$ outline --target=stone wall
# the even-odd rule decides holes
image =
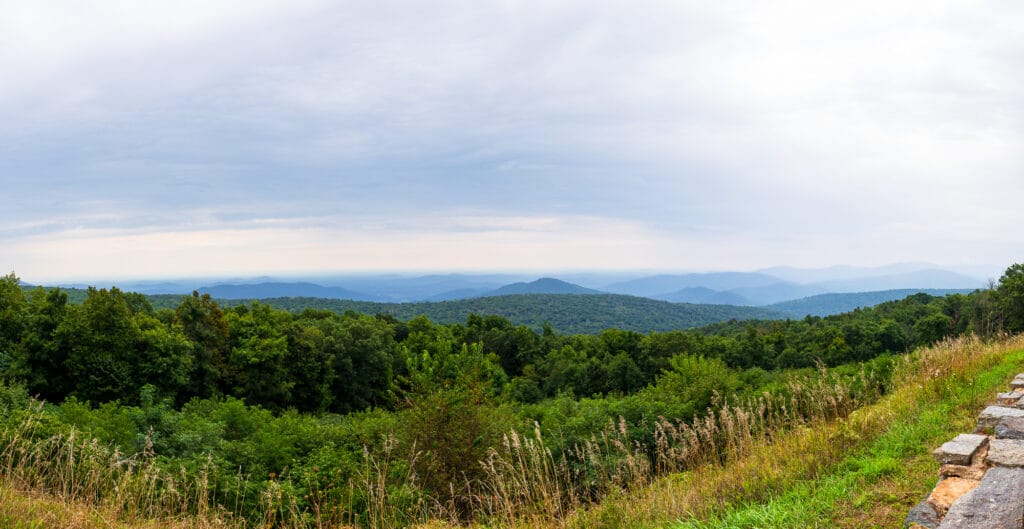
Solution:
[[[910,511],[906,519],[905,528],[948,529],[1021,529],[1024,524],[1024,373],[1017,375],[1011,383],[1011,391],[997,394],[997,405],[987,407],[980,415],[974,432],[961,434],[935,450],[933,454],[940,464],[940,480],[928,497]]]

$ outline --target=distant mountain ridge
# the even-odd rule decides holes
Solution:
[[[820,287],[781,281],[762,285],[739,287],[723,290],[716,290],[705,287],[687,287],[675,292],[650,296],[651,298],[675,302],[710,303],[728,304],[746,306],[763,306],[782,301],[804,297],[825,292]]]
[[[280,282],[266,282],[255,284],[224,284],[205,287],[200,287],[197,291],[201,293],[208,293],[211,297],[219,299],[252,299],[286,297],[305,297],[367,301],[372,300],[370,296],[340,287],[327,287],[311,283],[299,282],[286,283]]]
[[[270,277],[219,279],[167,279],[118,282],[120,289],[148,294],[187,294],[196,289],[222,299],[256,299],[274,297],[319,297],[384,302],[442,301],[511,294],[538,293],[566,293],[589,294],[604,292],[638,296],[667,301],[706,304],[728,304],[742,306],[765,306],[827,293],[873,292],[906,289],[970,289],[986,287],[986,280],[959,271],[981,270],[985,267],[942,268],[928,263],[899,263],[878,267],[837,266],[815,269],[776,267],[750,272],[719,272],[640,275],[636,273],[567,273],[563,275],[539,277],[520,273],[458,273],[415,275],[393,273],[311,276],[300,279],[285,279]],[[62,286],[85,288],[87,284],[66,284]]]
[[[772,309],[788,313],[797,318],[801,318],[807,315],[818,316],[825,316],[844,313],[858,308],[874,306],[885,302],[903,299],[913,294],[922,293],[934,296],[944,296],[957,293],[964,294],[970,293],[974,289],[896,289],[883,291],[848,293],[827,293],[773,304],[766,307]]]
[[[521,294],[572,294],[589,295],[602,294],[603,292],[553,278],[546,277],[530,282],[519,282],[503,286],[495,290],[486,293],[479,297],[499,296]]]

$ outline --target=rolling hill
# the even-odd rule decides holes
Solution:
[[[531,282],[519,282],[507,285],[487,293],[478,297],[502,296],[506,295],[527,294],[583,294],[587,295],[602,294],[600,291],[587,288],[554,278],[541,278]]]
[[[638,297],[610,294],[516,294],[437,302],[387,303],[304,297],[272,298],[257,301],[296,313],[306,309],[323,309],[338,312],[349,310],[369,314],[388,314],[404,321],[423,314],[436,323],[464,323],[470,313],[500,315],[516,323],[539,329],[546,321],[557,331],[567,333],[596,333],[609,328],[616,328],[640,332],[663,331],[698,327],[722,321],[752,319],[784,319],[789,315],[772,309],[718,305],[678,304]],[[180,295],[149,296],[154,307],[174,308],[180,301]],[[217,300],[224,306],[237,306],[254,300]]]
[[[822,316],[844,313],[860,307],[868,307],[889,301],[898,300],[917,293],[924,293],[935,296],[944,296],[956,293],[966,294],[973,290],[967,289],[896,289],[880,291],[849,293],[827,293],[773,304],[765,307],[790,314],[794,317],[801,318],[807,315]]]
[[[705,287],[687,287],[674,292],[658,295],[650,296],[655,299],[677,303],[710,304],[720,304],[740,306],[750,306],[755,305],[750,300],[740,295],[730,291],[718,291]]]

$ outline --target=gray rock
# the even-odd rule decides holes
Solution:
[[[1024,388],[1024,373],[1020,373],[1022,374],[1017,374],[1010,384],[1010,387],[1014,389],[1020,388]]]
[[[931,529],[936,529],[939,525],[939,520],[940,516],[934,506],[927,501],[923,501],[911,509],[906,518],[904,523],[904,527],[908,527],[912,524],[916,524]]]
[[[1002,392],[997,394],[997,403],[1001,405],[1008,406],[1016,404],[1024,395],[1024,391],[1019,389],[1011,392]]]
[[[988,441],[988,437],[984,435],[970,434],[959,434],[952,440],[945,443],[940,447],[933,451],[933,456],[941,463],[945,464],[966,465],[970,465],[973,455]]]
[[[983,410],[978,419],[978,428],[982,429],[987,428],[994,428],[1003,417],[1024,417],[1024,409],[1020,409],[1008,407],[996,406],[989,406]]]
[[[996,424],[994,431],[997,439],[1024,439],[1024,417],[1005,417]]]
[[[938,529],[1020,529],[1024,523],[1024,468],[994,467],[986,473],[980,485],[964,495],[952,505]]]
[[[990,444],[986,457],[986,461],[994,466],[1009,467],[1024,467],[1024,440],[1010,439],[993,439]]]

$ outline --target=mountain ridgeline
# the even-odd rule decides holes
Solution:
[[[455,300],[515,294],[622,294],[679,303],[764,306],[823,294],[873,292],[903,289],[930,291],[938,289],[972,290],[986,287],[985,271],[973,270],[974,276],[937,268],[933,265],[908,263],[875,268],[836,267],[812,270],[778,267],[755,272],[726,272],[644,275],[636,273],[568,273],[557,276],[540,277],[521,274],[450,273],[418,276],[397,274],[322,276],[288,279],[271,277],[224,279],[194,279],[122,282],[116,285],[122,290],[150,294],[188,294],[195,290],[218,299],[258,299],[284,297],[309,297],[393,303]],[[63,288],[86,288],[88,284],[59,284]]]

